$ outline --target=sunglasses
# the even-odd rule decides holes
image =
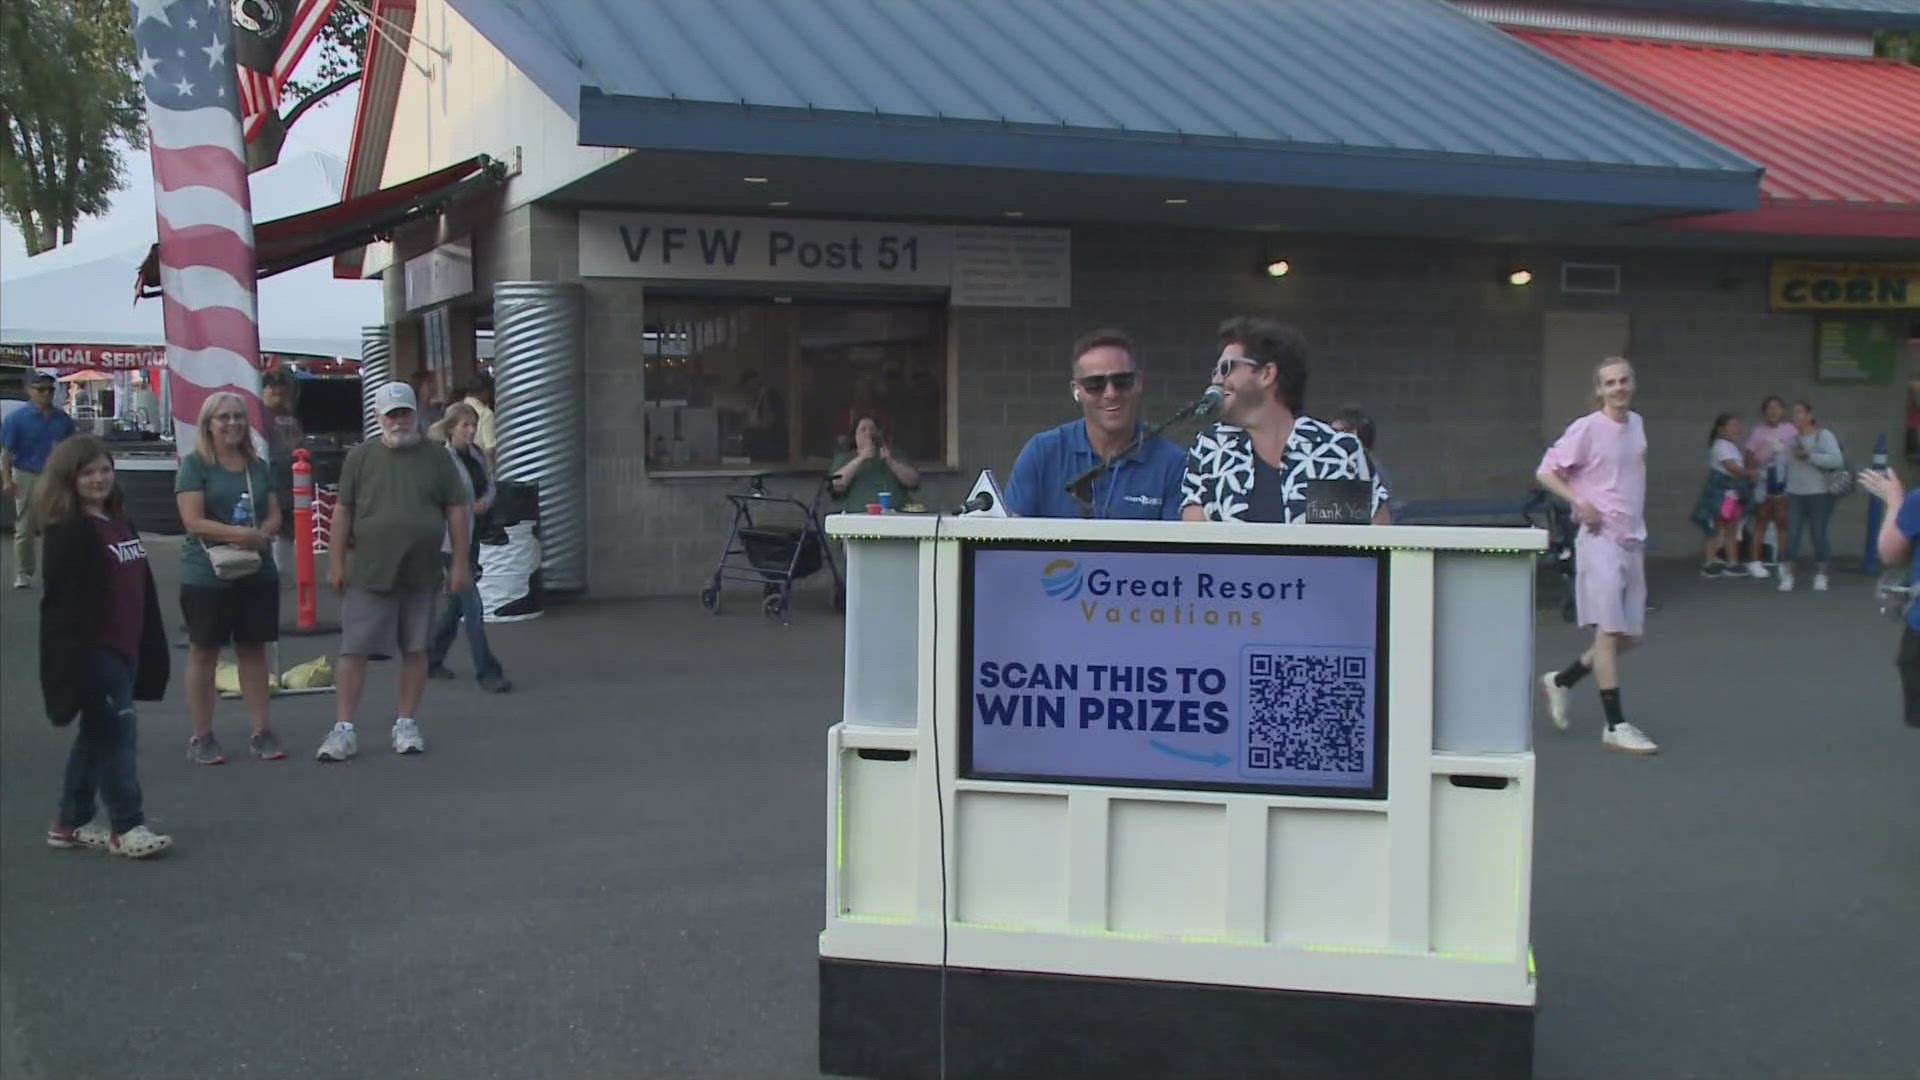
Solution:
[[[1128,371],[1109,374],[1104,374],[1082,377],[1076,380],[1077,385],[1086,393],[1093,396],[1102,396],[1110,385],[1118,392],[1124,393],[1132,390],[1136,386],[1138,372]]]
[[[1216,365],[1216,376],[1222,379],[1226,378],[1236,365],[1259,366],[1258,362],[1243,356],[1238,357],[1222,355]]]

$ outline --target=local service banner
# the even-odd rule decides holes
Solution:
[[[966,673],[962,685],[963,769],[969,777],[1298,792],[1355,796],[1384,796],[1383,555],[1346,552],[1096,549],[1077,546],[1007,547],[978,545],[969,549]]]

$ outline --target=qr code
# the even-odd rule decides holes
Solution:
[[[1370,700],[1374,685],[1372,657],[1366,655],[1256,652],[1247,655],[1246,764],[1251,769],[1346,773],[1365,773],[1368,768]]]

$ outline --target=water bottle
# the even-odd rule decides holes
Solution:
[[[250,491],[241,494],[234,507],[232,524],[236,526],[249,527],[253,524],[253,516]]]

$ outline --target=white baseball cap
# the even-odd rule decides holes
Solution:
[[[376,413],[383,416],[402,409],[416,411],[418,407],[415,392],[407,383],[395,381],[384,384],[376,391],[374,400]]]

